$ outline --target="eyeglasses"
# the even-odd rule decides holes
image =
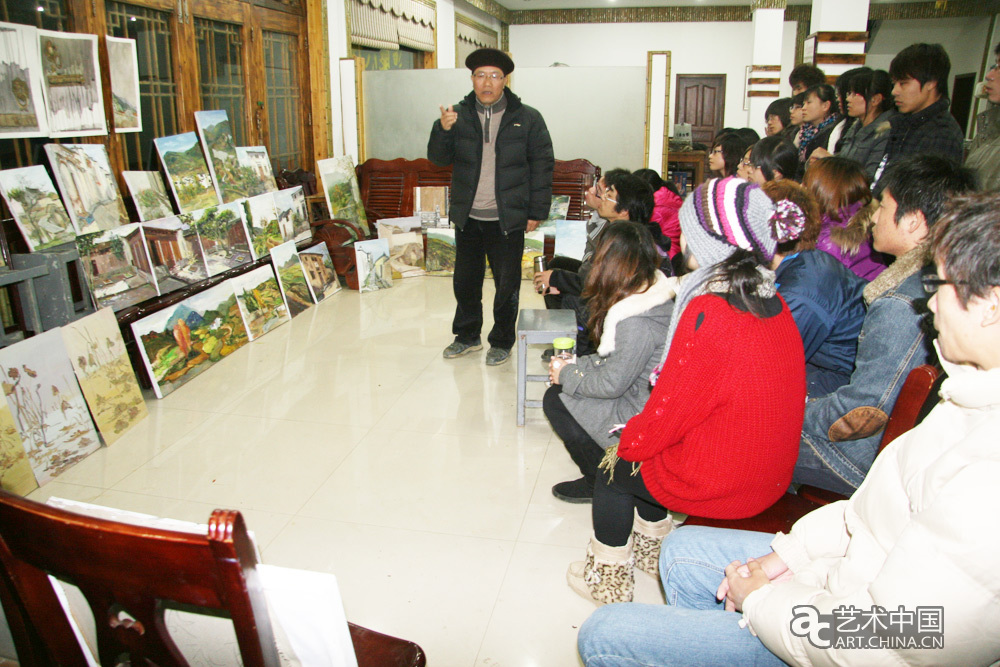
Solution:
[[[744,167],[751,168],[754,166],[750,159],[745,159],[741,160],[740,165]]]
[[[720,147],[714,147],[710,152],[710,154],[714,155],[715,154],[721,154],[722,152],[722,148]]]
[[[485,80],[496,81],[503,79],[504,75],[501,73],[494,73],[478,72],[473,75],[473,77],[481,82]]]
[[[921,282],[926,294],[931,295],[935,294],[938,290],[940,286],[947,284],[952,285],[968,285],[969,281],[960,280],[956,281],[939,278],[938,276],[931,274],[921,276]]]
[[[612,191],[609,189],[600,194],[601,199],[618,205],[618,201],[610,196],[608,194]]]

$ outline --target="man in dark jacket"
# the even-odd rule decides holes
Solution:
[[[455,106],[441,107],[441,118],[434,123],[428,145],[428,158],[438,166],[452,165],[450,217],[456,228],[456,257],[453,287],[457,305],[453,326],[455,340],[442,354],[447,360],[481,349],[482,293],[486,258],[490,263],[496,291],[493,311],[495,324],[487,337],[491,347],[486,356],[486,365],[498,365],[507,361],[514,343],[525,231],[533,231],[547,216],[550,207],[554,161],[551,140],[541,113],[523,104],[504,84],[515,65],[505,53],[496,49],[480,49],[467,56],[466,65],[472,72],[473,92]]]

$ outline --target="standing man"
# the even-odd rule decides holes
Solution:
[[[457,305],[452,329],[456,339],[442,353],[447,360],[482,349],[482,286],[485,274],[485,262],[488,258],[495,286],[494,325],[487,338],[491,346],[486,356],[486,365],[495,366],[507,361],[514,343],[525,231],[534,231],[549,213],[554,163],[552,143],[541,113],[525,105],[504,85],[515,64],[505,52],[485,47],[467,56],[466,65],[472,72],[473,92],[456,105],[441,108],[441,118],[434,123],[428,145],[428,159],[440,166],[452,165],[450,216],[456,227],[456,257],[453,287]]]

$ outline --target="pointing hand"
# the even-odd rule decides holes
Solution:
[[[441,114],[441,123],[442,127],[445,131],[449,131],[457,121],[459,115],[453,110],[453,106],[450,105],[446,110],[444,106],[440,106]]]

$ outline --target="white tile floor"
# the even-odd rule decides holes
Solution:
[[[566,565],[582,558],[590,530],[590,505],[568,505],[551,496],[551,485],[579,474],[540,410],[529,410],[525,427],[515,426],[516,360],[494,369],[484,365],[485,351],[445,362],[440,353],[452,340],[450,325],[454,307],[450,279],[427,277],[399,281],[389,290],[361,295],[345,290],[242,349],[161,401],[148,396],[149,417],[110,448],[103,448],[30,496],[41,500],[53,495],[202,523],[216,507],[240,509],[258,537],[265,562],[334,573],[338,578],[349,620],[420,643],[433,666],[552,667],[579,665],[575,644],[578,627],[595,608],[572,592],[565,583]],[[657,583],[637,572],[638,601],[662,600]],[[522,285],[521,308],[544,307],[526,280]],[[543,372],[537,351],[529,353],[529,371]],[[544,386],[535,382],[528,394],[539,397]],[[492,285],[485,286],[485,302],[492,303]],[[492,322],[488,306],[483,340]]]

